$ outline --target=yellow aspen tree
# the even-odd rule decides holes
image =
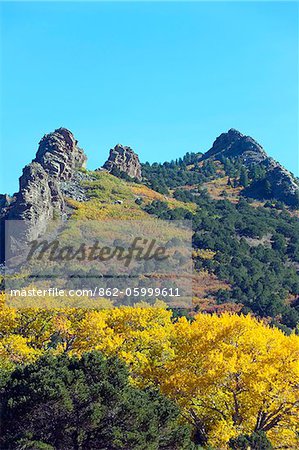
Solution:
[[[160,385],[163,392],[177,401],[183,409],[185,417],[194,425],[202,440],[218,448],[224,448],[230,438],[241,434],[262,431],[266,432],[274,444],[278,444],[282,432],[289,437],[288,439],[296,449],[296,423],[298,426],[299,398],[299,339],[297,335],[286,336],[279,329],[269,327],[249,316],[239,316],[227,314],[220,316],[199,314],[193,324],[183,318],[176,323],[172,341],[175,357],[166,362],[160,373]]]

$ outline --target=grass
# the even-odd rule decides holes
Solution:
[[[112,175],[104,171],[91,173],[97,178],[95,181],[85,181],[82,184],[86,190],[86,194],[89,200],[85,202],[79,202],[72,199],[67,199],[68,204],[73,210],[72,218],[77,219],[101,220],[112,219],[131,220],[129,219],[140,220],[145,219],[149,220],[150,216],[143,210],[144,205],[154,200],[160,200],[166,202],[171,209],[182,207],[192,212],[196,211],[196,205],[193,203],[185,203],[158,193],[143,185],[127,182]],[[136,204],[137,197],[142,199],[141,205]],[[121,200],[121,204],[115,203]]]
[[[225,177],[217,178],[209,182],[204,183],[202,187],[206,188],[209,194],[212,198],[216,200],[220,200],[225,198],[233,203],[237,203],[240,197],[240,194],[243,189],[244,188],[239,186],[235,188],[228,185],[228,176],[223,176]]]

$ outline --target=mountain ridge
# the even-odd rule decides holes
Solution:
[[[173,170],[176,170],[177,183],[174,187],[181,185],[199,185],[206,181],[219,178],[221,170],[214,167],[216,160],[224,165],[222,174],[227,175],[234,174],[234,184],[242,187],[241,195],[259,199],[272,199],[284,202],[288,206],[299,207],[299,188],[293,176],[285,168],[268,156],[263,147],[252,138],[232,128],[216,138],[211,148],[205,154],[186,154],[182,161],[177,164],[172,162],[160,165],[163,169],[161,175],[156,173],[157,164],[147,165],[141,165],[137,154],[129,147],[118,144],[110,150],[109,157],[103,166],[96,170],[106,170],[114,175],[146,184],[151,188],[168,196],[175,178]],[[81,201],[87,200],[81,187],[82,177],[75,174],[86,168],[87,156],[79,146],[72,132],[62,126],[51,133],[45,134],[39,143],[35,158],[24,169],[19,181],[19,191],[12,197],[4,194],[0,196],[0,220],[2,224],[6,220],[26,219],[29,224],[29,232],[33,238],[44,231],[46,224],[55,214],[61,216],[65,213],[65,195]],[[179,170],[173,168],[177,165]],[[229,177],[228,183],[232,183]]]
[[[260,164],[245,166],[238,155],[232,158],[221,155],[215,160],[215,153],[204,160],[201,154],[186,154],[182,159],[161,164],[141,164],[142,180],[132,177],[122,169],[131,158],[122,158],[124,153],[133,152],[131,148],[118,145],[112,151],[120,150],[120,158],[113,156],[113,161],[120,161],[120,165],[107,170],[102,167],[94,171],[85,170],[86,156],[69,130],[61,128],[45,136],[34,160],[24,168],[20,181],[20,191],[12,198],[6,195],[0,196],[1,261],[4,262],[4,225],[6,219],[26,219],[29,223],[28,232],[31,238],[43,233],[48,221],[59,218],[65,220],[71,217],[75,220],[151,220],[151,216],[164,220],[192,220],[193,232],[193,261],[198,277],[194,283],[194,298],[193,311],[215,312],[220,311],[250,312],[288,329],[293,329],[299,321],[299,282],[298,278],[299,250],[299,224],[295,209],[275,199],[255,202],[248,193],[254,183],[262,183],[261,192],[266,192],[265,178],[267,174],[266,168]],[[207,185],[222,186],[217,196],[212,196]],[[235,143],[240,139],[241,133],[234,131]],[[136,159],[132,158],[133,169],[136,168]],[[229,197],[232,191],[235,197]],[[263,155],[263,150],[257,149]]]
[[[276,187],[283,181],[285,185],[281,188],[288,191],[285,196],[286,203],[292,204],[292,198],[299,189],[298,179],[288,170],[268,155],[264,149],[257,141],[235,129],[231,128],[226,132],[221,133],[215,140],[211,148],[203,153],[190,153],[196,156],[196,162],[201,163],[208,161],[221,161],[226,158],[233,160],[238,158],[247,169],[260,163],[269,174],[273,172],[269,177]],[[44,135],[40,142],[35,158],[31,161],[40,164],[50,176],[63,182],[72,177],[75,170],[86,167],[87,157],[82,149],[77,146],[78,142],[74,137],[73,133],[64,127],[60,127],[53,132]],[[132,148],[119,143],[110,149],[109,155],[105,163],[98,170],[106,169],[111,173],[115,172],[117,176],[122,172],[133,178],[144,182],[145,180],[141,173],[142,169],[138,155]],[[283,202],[283,194],[278,189],[274,189],[274,198],[278,195]],[[3,203],[4,198],[2,193],[0,200],[0,208]],[[22,175],[19,182],[21,191]],[[5,193],[7,202],[10,196]],[[161,164],[168,164],[164,163],[153,163],[152,165]]]

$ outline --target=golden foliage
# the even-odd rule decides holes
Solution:
[[[20,310],[10,310],[3,305],[0,316],[0,353],[1,367],[7,369],[20,362],[25,363],[33,360],[46,351],[63,352],[80,355],[84,352],[96,349],[107,355],[119,355],[130,367],[132,382],[141,385],[149,385],[153,383],[161,388],[162,392],[177,402],[182,409],[184,417],[196,427],[202,427],[207,436],[209,444],[219,449],[226,448],[229,439],[240,434],[261,430],[266,432],[273,445],[279,447],[282,437],[290,448],[296,448],[296,422],[298,418],[299,362],[299,339],[297,335],[286,336],[279,329],[269,327],[250,316],[240,316],[226,313],[220,316],[200,314],[191,323],[185,317],[173,322],[171,313],[162,302],[158,302],[155,306],[140,304],[133,307],[124,307],[101,310],[65,309],[41,310],[36,309]]]
[[[298,420],[299,405],[298,401],[299,375],[299,339],[296,335],[285,336],[280,330],[267,327],[250,316],[240,316],[225,314],[220,317],[200,314],[191,325],[184,317],[177,323],[172,338],[172,345],[176,356],[166,364],[159,376],[162,391],[176,400],[182,406],[193,422],[206,424],[209,443],[217,448],[224,448],[229,438],[244,433],[249,433],[255,430],[267,431],[274,445],[279,444],[279,433],[286,432],[292,437],[294,448],[296,440],[296,419]]]
[[[197,249],[198,250],[194,250],[192,253],[193,258],[199,258],[203,260],[212,260],[216,254],[217,253],[213,251],[208,249]]]
[[[134,220],[150,220],[152,217],[143,210],[143,206],[154,200],[158,200],[166,202],[171,209],[178,208],[184,208],[191,212],[195,212],[197,205],[191,202],[185,203],[156,192],[144,185],[126,181],[116,177],[104,171],[90,173],[96,178],[92,181],[85,181],[83,184],[87,194],[88,200],[84,202],[79,202],[69,198],[65,200],[72,211],[72,218],[79,220],[105,220],[109,219]],[[142,198],[143,202],[141,205],[136,204],[136,198]]]

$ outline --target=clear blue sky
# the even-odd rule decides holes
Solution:
[[[34,157],[38,143],[43,134],[63,125],[73,131],[88,156],[88,167],[93,169],[103,164],[111,147],[118,143],[131,146],[139,155],[142,161],[163,161],[178,157],[189,151],[207,151],[220,133],[232,127],[252,136],[261,143],[270,155],[298,175],[298,47],[298,5],[294,3],[251,2],[247,3],[64,3],[1,3],[2,37],[1,41],[2,57],[1,152],[2,156],[0,193],[16,191],[22,167]]]

